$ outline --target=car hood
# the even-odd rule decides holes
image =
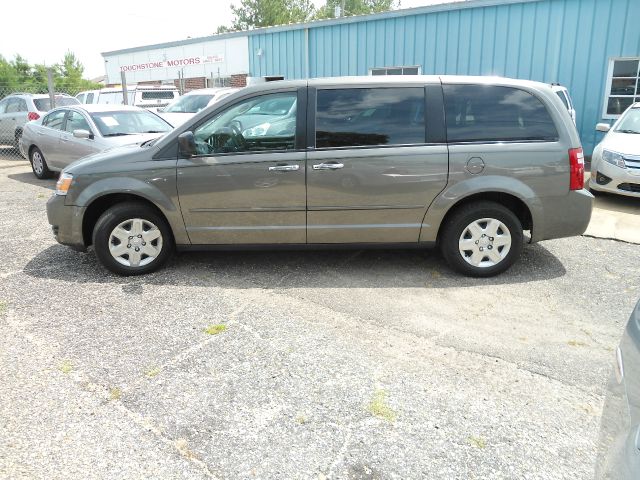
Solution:
[[[131,165],[141,161],[148,161],[156,150],[154,147],[141,146],[143,142],[162,136],[164,134],[146,134],[142,135],[134,135],[139,138],[135,143],[129,142],[123,145],[117,145],[102,151],[82,158],[72,163],[64,169],[64,171],[75,175],[83,174],[102,173],[122,170],[125,165]],[[135,136],[131,135],[132,136],[112,137],[121,141],[126,138],[131,139]]]
[[[612,150],[618,153],[630,155],[640,155],[640,134],[633,134],[610,131],[602,142],[602,148],[606,148],[608,150]]]
[[[177,112],[157,112],[158,115],[171,124],[174,128],[184,123],[195,115],[195,113]]]

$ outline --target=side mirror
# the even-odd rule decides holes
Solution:
[[[179,153],[184,157],[188,158],[197,154],[196,147],[195,139],[192,131],[186,131],[179,135],[178,137]]]
[[[73,131],[73,135],[75,138],[86,139],[92,139],[93,137],[92,133],[90,131],[83,129],[77,129]]]
[[[609,124],[605,123],[598,123],[596,126],[596,131],[599,131],[605,133],[609,132],[611,127],[610,126]]]

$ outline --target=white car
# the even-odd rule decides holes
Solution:
[[[239,90],[238,88],[208,88],[195,90],[187,93],[166,107],[157,111],[159,115],[175,127],[180,125],[208,106],[213,104]]]
[[[605,123],[600,123],[596,126],[596,130],[607,133],[601,142],[595,148],[592,156],[591,169],[591,178],[589,184],[591,190],[614,193],[627,196],[640,197],[640,102],[632,105],[625,111],[612,127]]]
[[[180,97],[177,87],[167,86],[133,85],[127,87],[128,95],[127,104],[151,110],[164,107]],[[124,100],[122,87],[110,87],[97,90],[92,90],[80,92],[76,96],[80,103],[85,104],[95,104],[124,105]]]

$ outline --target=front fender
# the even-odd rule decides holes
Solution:
[[[145,172],[144,179],[128,176],[127,172],[119,174],[112,174],[108,177],[96,179],[96,175],[81,175],[76,179],[65,204],[81,207],[88,207],[98,199],[113,194],[127,194],[136,196],[148,201],[157,207],[166,218],[173,232],[176,244],[189,244],[178,200],[175,168],[158,170],[153,172]]]
[[[435,242],[442,222],[448,212],[467,197],[483,193],[502,193],[511,195],[522,201],[529,209],[534,227],[543,217],[543,210],[541,201],[534,191],[525,183],[515,178],[494,175],[468,177],[447,187],[437,196],[429,207],[423,220],[420,237],[420,242]]]

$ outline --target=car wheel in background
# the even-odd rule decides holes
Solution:
[[[27,158],[20,147],[20,141],[23,133],[23,129],[17,129],[15,133],[15,145],[14,143],[15,148],[18,152],[22,158]]]
[[[454,212],[446,221],[440,239],[440,248],[443,256],[451,268],[468,276],[479,277],[488,277],[504,272],[516,261],[521,252],[523,244],[523,230],[521,222],[512,211],[500,204],[488,201],[466,204]]]
[[[53,173],[49,169],[43,154],[37,147],[36,147],[31,150],[29,157],[33,172],[36,177],[40,179],[47,179],[52,177]]]
[[[171,231],[165,219],[159,213],[149,206],[138,203],[121,203],[112,207],[102,214],[95,226],[93,233],[93,243],[96,254],[100,262],[109,270],[120,275],[137,275],[149,273],[156,270],[162,266],[170,256],[173,249],[173,239]]]

